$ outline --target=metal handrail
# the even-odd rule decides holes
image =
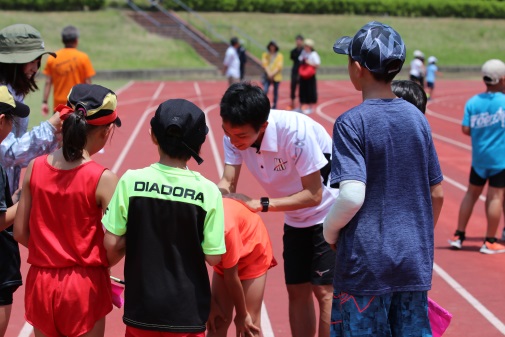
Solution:
[[[162,12],[165,16],[169,17],[178,24],[180,29],[191,38],[204,48],[215,57],[219,57],[219,53],[204,40],[196,34],[186,27],[186,26],[180,19],[173,15],[163,7],[159,5],[157,1],[152,1],[151,6],[155,7],[158,11]],[[130,0],[127,0],[128,5],[138,13],[142,15],[157,27],[163,27],[163,25],[159,22],[150,16],[141,9]]]
[[[136,12],[140,14],[149,21],[157,27],[161,27],[161,24],[156,20],[150,16],[146,13],[132,1],[131,0],[127,0],[127,4]]]

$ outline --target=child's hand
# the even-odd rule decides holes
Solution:
[[[260,329],[253,324],[252,319],[249,313],[246,313],[248,314],[244,317],[235,316],[234,322],[236,326],[236,333],[237,337],[251,337],[260,336]]]
[[[207,330],[212,332],[216,332],[216,331],[220,326],[226,322],[226,319],[223,314],[220,307],[216,304],[214,300],[211,301],[211,306],[208,320],[206,326],[207,324]]]

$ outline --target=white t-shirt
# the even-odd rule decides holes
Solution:
[[[320,57],[316,51],[309,52],[309,53],[304,50],[303,49],[299,57],[299,61],[301,61],[305,60],[312,65],[314,65],[319,66],[321,63]]]
[[[416,77],[420,77],[424,76],[424,66],[423,62],[419,59],[416,58],[412,60],[410,64],[410,75],[412,75]]]
[[[332,154],[332,141],[330,136],[324,128],[309,117],[302,114],[279,110],[271,110],[268,120],[268,124],[261,145],[259,154],[255,148],[251,148],[241,151],[231,144],[229,137],[224,136],[225,163],[231,165],[240,165],[244,162],[250,171],[266,191],[269,196],[273,198],[286,197],[302,190],[301,178],[317,171],[324,167],[328,162],[323,153]],[[338,190],[323,185],[323,197],[321,203],[316,206],[285,212],[285,223],[293,227],[302,228],[322,223],[325,217],[338,194]]]
[[[230,77],[239,79],[240,77],[240,60],[237,51],[233,46],[229,46],[227,50],[226,49],[225,57],[223,63],[226,67],[227,65],[226,77]]]

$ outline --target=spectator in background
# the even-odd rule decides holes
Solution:
[[[424,88],[424,81],[425,69],[424,62],[425,58],[424,53],[418,50],[415,50],[413,54],[415,58],[411,61],[410,66],[410,80],[411,80],[419,84]]]
[[[237,37],[232,37],[230,41],[230,46],[227,48],[224,59],[223,64],[224,65],[222,73],[227,77],[229,85],[236,83],[240,81],[240,61],[238,53],[238,49],[240,45]]]
[[[303,40],[304,40],[302,35],[297,35],[295,39],[296,47],[290,51],[290,59],[292,60],[293,64],[291,72],[291,85],[290,90],[291,105],[286,110],[291,110],[295,109],[295,104],[296,92],[299,82],[299,72],[298,74],[300,62],[299,58],[301,53],[303,49]]]
[[[429,100],[430,99],[431,99],[433,92],[435,84],[436,77],[439,73],[438,67],[436,64],[438,61],[436,57],[431,55],[428,59],[428,64],[426,72],[426,79],[428,90],[427,96]]]
[[[62,41],[65,47],[56,52],[57,58],[49,58],[43,72],[46,76],[46,81],[43,95],[42,114],[47,115],[49,111],[48,100],[52,86],[54,86],[53,99],[53,110],[60,104],[66,105],[67,101],[67,97],[70,91],[75,84],[91,83],[91,78],[96,74],[91,62],[87,54],[77,49],[78,46],[79,32],[77,28],[73,26],[66,26],[61,33]]]
[[[246,50],[244,46],[242,41],[240,41],[240,46],[239,44],[238,52],[240,63],[240,80],[243,80],[245,76],[245,67],[247,60]]]
[[[300,75],[300,89],[299,94],[302,112],[305,114],[309,114],[313,112],[313,105],[317,103],[318,97],[317,90],[316,73],[317,69],[321,64],[320,57],[314,48],[314,41],[311,39],[304,39],[304,48],[299,57],[300,67],[303,67],[304,64],[314,68],[313,75],[309,77],[305,77],[302,75]]]
[[[483,80],[487,90],[471,98],[466,102],[462,126],[462,132],[466,135],[471,136],[472,148],[472,163],[468,188],[460,206],[457,229],[452,239],[448,242],[453,249],[461,249],[463,243],[466,238],[465,231],[474,206],[481,194],[487,181],[489,181],[485,206],[487,222],[487,227],[485,240],[480,250],[481,253],[490,254],[505,253],[505,246],[497,242],[496,235],[501,215],[505,189],[505,144],[505,130],[502,122],[505,108],[505,65],[501,60],[493,59],[486,62],[482,67]]]
[[[273,85],[273,102],[272,109],[277,109],[278,93],[279,86],[282,79],[283,57],[282,53],[279,53],[279,48],[275,41],[271,40],[267,46],[267,52],[262,53],[262,65],[265,72],[263,78],[263,87],[265,92],[268,96],[268,91],[271,84]]]

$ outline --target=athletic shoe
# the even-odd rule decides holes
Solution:
[[[289,105],[288,105],[285,110],[290,111],[294,109],[293,106]]]
[[[483,245],[480,250],[481,253],[486,254],[494,254],[505,253],[505,246],[496,242],[493,243],[486,241]]]
[[[452,240],[448,240],[448,242],[453,249],[458,249],[458,250],[462,248],[462,241],[458,235],[454,236]]]

